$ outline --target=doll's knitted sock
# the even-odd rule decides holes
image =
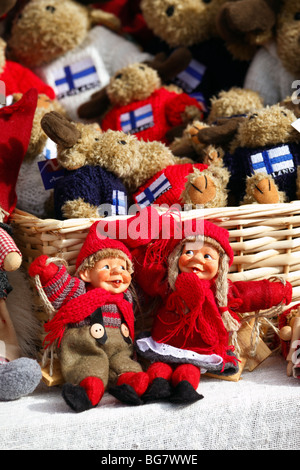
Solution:
[[[147,371],[147,373],[149,377],[149,382],[151,385],[153,381],[157,378],[162,378],[169,381],[171,378],[173,370],[171,366],[168,364],[160,362],[157,362],[150,365]]]
[[[141,396],[146,390],[149,384],[149,378],[147,374],[148,373],[142,372],[126,372],[128,373],[124,373],[118,378],[117,385],[119,385],[126,384],[132,387],[138,396]]]
[[[96,406],[100,401],[104,393],[104,385],[102,381],[102,380],[96,377],[87,377],[80,382],[80,386],[84,388],[88,397],[92,404],[92,406]]]
[[[188,381],[193,387],[196,390],[199,384],[200,380],[200,369],[197,367],[191,364],[182,364],[177,367],[173,373],[172,378],[172,383],[175,388],[177,386],[179,382],[184,381]]]

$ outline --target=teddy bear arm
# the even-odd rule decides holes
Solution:
[[[62,212],[64,218],[68,219],[77,218],[95,218],[99,217],[98,206],[96,206],[84,201],[82,198],[78,198],[78,199],[66,202],[61,208]]]

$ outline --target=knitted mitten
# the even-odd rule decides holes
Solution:
[[[31,264],[28,271],[30,276],[34,278],[37,274],[38,275],[43,286],[54,277],[57,272],[59,268],[58,266],[53,263],[49,263],[47,266],[48,255],[41,255],[35,259]]]
[[[98,405],[104,393],[104,385],[101,379],[96,377],[87,377],[81,381],[79,385],[74,385],[70,383],[63,384],[62,394],[63,398],[70,407],[72,409],[77,412],[82,412],[92,408]]]

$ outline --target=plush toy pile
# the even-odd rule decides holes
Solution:
[[[133,206],[143,214],[152,214],[158,225],[156,236],[147,237],[141,230],[137,239],[102,241],[95,221],[78,256],[75,277],[46,257],[36,259],[30,267],[30,276],[41,281],[39,288],[58,312],[46,326],[48,345],[56,343],[65,381],[62,397],[74,411],[83,411],[97,405],[106,389],[125,404],[137,405],[166,398],[175,403],[190,403],[202,397],[196,392],[202,369],[221,374],[234,374],[239,366],[233,347],[229,346],[229,337],[235,337],[240,325],[238,313],[269,308],[290,303],[292,285],[259,280],[257,284],[229,283],[226,276],[233,257],[226,230],[208,223],[195,235],[176,236],[177,225],[174,221],[167,240],[163,239],[164,218],[153,206],[175,207],[177,211],[251,204],[288,203],[300,198],[300,137],[298,92],[300,19],[299,0],[172,0],[132,0],[96,2],[69,0],[8,0],[1,4],[0,65],[1,121],[8,131],[1,133],[0,160],[0,203],[7,224],[2,228],[3,244],[19,250],[3,231],[9,230],[10,218],[15,208],[44,219],[100,219],[104,224],[107,216],[127,216]],[[31,392],[39,379],[40,370],[33,372],[30,384],[13,393],[15,384],[2,387],[2,371],[20,359],[8,354],[11,336],[2,337],[0,326],[0,399],[11,399]],[[134,342],[134,316],[136,307],[153,309],[153,328]],[[10,288],[5,276],[5,253],[1,259],[0,273],[4,278],[0,307],[4,304]],[[203,251],[188,244],[200,241],[209,247]],[[139,365],[139,356],[152,362],[148,369]],[[80,346],[72,352],[74,340]],[[117,360],[114,347],[121,352]]]

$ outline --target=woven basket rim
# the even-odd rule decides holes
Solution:
[[[300,214],[300,200],[296,200],[288,203],[268,204],[253,204],[237,206],[226,206],[226,207],[195,209],[180,212],[180,216],[183,220],[193,218],[203,217],[209,219],[218,221],[224,221],[229,219],[236,220],[242,216],[244,218],[250,217],[267,218],[297,214]],[[83,230],[89,227],[93,223],[102,219],[99,218],[85,218],[58,220],[54,218],[41,219],[29,213],[16,208],[12,214],[11,221],[19,224],[32,225],[32,231],[41,232],[51,230],[61,232],[68,230],[81,229]],[[132,217],[132,215],[120,215],[116,216],[109,216],[104,220],[120,220]],[[166,208],[160,207],[159,209],[163,212]],[[179,212],[174,211],[174,215]]]

